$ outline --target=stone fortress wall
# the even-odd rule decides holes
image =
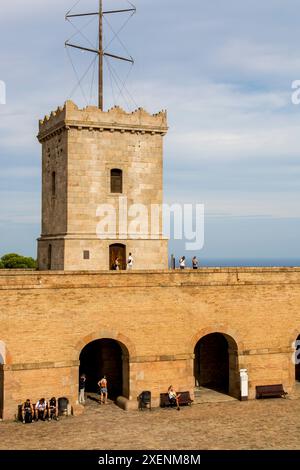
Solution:
[[[240,398],[239,369],[246,368],[249,374],[249,399],[255,398],[255,385],[282,383],[287,392],[291,392],[295,384],[295,367],[292,361],[293,344],[300,332],[300,268],[203,268],[196,272],[186,271],[103,272],[0,272],[0,350],[1,356],[0,405],[4,419],[14,418],[17,405],[29,397],[35,401],[42,396],[66,396],[77,413],[81,409],[77,406],[80,354],[87,344],[100,339],[112,339],[121,346],[124,373],[122,394],[127,400],[127,408],[136,408],[138,394],[144,390],[151,390],[154,406],[159,404],[159,394],[166,391],[170,383],[179,390],[190,390],[192,397],[195,385],[195,348],[201,339],[212,333],[221,333],[227,341],[229,352],[229,394]],[[205,360],[208,370],[212,365],[208,355]]]

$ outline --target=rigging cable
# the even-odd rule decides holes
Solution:
[[[126,52],[130,54],[127,49],[118,36],[122,30],[123,30],[130,20],[135,13],[132,13],[127,19],[121,28],[116,32],[113,29],[105,16],[104,17],[105,20],[112,31],[114,35],[113,37],[107,45],[105,49],[104,48],[104,52],[117,37],[119,41],[120,41],[123,47],[125,48]]]
[[[116,106],[117,102],[115,95],[113,83],[112,73],[110,69],[108,63],[107,66],[109,73],[110,83],[112,95],[114,106]],[[108,60],[107,57],[105,57],[107,63]]]
[[[77,0],[75,4],[74,3],[73,7],[65,14],[68,15],[73,11],[71,10],[74,10],[76,6],[80,3],[81,0]]]
[[[123,89],[127,92],[128,96],[131,100],[135,107],[136,105],[137,109],[139,107],[137,103],[135,101],[133,97],[126,86],[125,81],[122,84],[122,80],[119,78],[118,74],[112,65],[111,66],[112,70],[117,78],[118,78],[119,82],[121,82],[122,86],[122,91]],[[128,75],[128,77],[131,72],[133,68],[133,64],[132,64]]]
[[[82,31],[96,19],[96,16],[95,16],[87,22],[81,29],[77,28],[73,22],[68,18],[67,19],[67,20],[72,26],[75,30],[75,33],[66,41],[68,42],[72,39],[78,34],[80,34],[84,39],[88,41],[90,45],[94,48],[95,46],[85,35]]]
[[[73,94],[74,94],[78,87],[80,87],[83,97],[87,105],[88,105],[88,101],[85,94],[84,90],[81,83],[84,79],[93,65],[97,58],[97,56],[94,57],[85,73],[84,74],[80,79],[79,76],[73,62],[69,51],[68,48],[66,48],[67,52],[67,54],[71,63],[72,67],[78,82],[77,84],[72,91],[70,95],[71,98]]]
[[[119,91],[119,96],[122,96],[125,103],[126,108],[129,110],[130,110],[130,106],[125,95],[124,95],[122,90],[119,85],[118,80],[120,80],[113,70],[113,68],[110,63],[107,57],[105,57],[106,62],[109,69],[112,77]]]

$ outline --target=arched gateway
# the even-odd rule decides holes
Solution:
[[[87,376],[86,391],[94,393],[98,391],[97,383],[105,374],[108,381],[108,391],[110,399],[116,399],[119,395],[129,399],[129,353],[126,347],[122,342],[107,338],[93,341],[86,345],[82,350],[80,356],[80,365],[79,374],[83,373]]]
[[[195,355],[194,366],[195,386],[208,388],[234,397],[238,399],[240,394],[239,379],[238,356],[237,354],[238,348],[236,343],[233,338],[228,335],[216,332],[205,336],[200,339],[196,345],[194,353]]]

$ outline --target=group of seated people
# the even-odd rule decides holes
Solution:
[[[58,413],[58,401],[54,396],[48,401],[44,399],[46,398],[42,398],[35,404],[35,408],[29,398],[23,403],[22,408],[22,421],[25,425],[25,423],[31,423],[40,419],[44,422],[47,418],[50,422],[53,419],[59,420]]]

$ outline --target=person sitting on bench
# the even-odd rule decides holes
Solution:
[[[178,410],[180,410],[179,400],[180,396],[180,394],[176,394],[178,393],[175,391],[173,386],[172,385],[168,388],[168,392],[169,400],[171,405],[175,405],[176,403],[177,409]]]
[[[54,397],[53,397],[49,400],[48,407],[48,420],[51,421],[51,419],[59,420],[58,415],[58,402],[56,398]]]
[[[41,398],[36,404],[36,420],[37,422],[40,418],[41,419],[44,421],[45,421],[47,414],[47,403],[45,399],[43,398]]]
[[[30,399],[28,399],[23,403],[22,408],[22,420],[24,424],[27,423],[32,423],[34,418],[34,409]]]

